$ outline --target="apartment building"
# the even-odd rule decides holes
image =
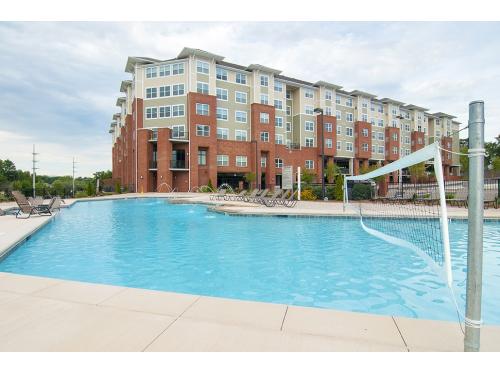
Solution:
[[[234,186],[242,186],[246,172],[255,172],[258,186],[272,188],[281,184],[283,166],[301,167],[314,173],[320,182],[321,162],[335,162],[345,174],[358,174],[362,167],[389,163],[440,139],[444,148],[458,150],[459,142],[455,117],[441,112],[430,114],[428,109],[388,98],[378,99],[376,95],[358,90],[347,92],[342,86],[324,81],[308,82],[286,76],[279,70],[257,64],[243,66],[224,61],[224,57],[198,49],[184,48],[177,57],[169,60],[160,60],[143,57],[128,57],[125,70],[133,77],[122,82],[119,90],[124,94],[117,99],[118,113],[114,114],[110,129],[113,146],[113,176],[131,191],[165,191],[173,187],[180,191],[188,191],[211,182],[215,186],[226,182]],[[444,175],[450,179],[461,174],[458,159],[450,153],[443,153]],[[320,155],[323,144],[324,158]]]

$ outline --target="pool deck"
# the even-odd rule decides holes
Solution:
[[[349,312],[164,292],[29,276],[0,272],[0,351],[463,351],[463,336],[457,322],[435,321]],[[273,214],[304,215],[343,215],[342,204],[333,202],[301,202],[294,208],[269,208],[237,202],[211,201],[206,194],[177,193],[173,194],[126,194],[98,199],[148,197],[172,197],[184,202],[218,204],[212,208],[228,213],[266,215]],[[31,234],[50,221],[51,217],[33,217],[23,221],[10,215],[0,217],[0,255],[25,239]],[[481,333],[481,350],[486,351],[500,351],[500,326],[483,326]],[[452,207],[449,216],[466,217],[467,209]],[[485,210],[485,217],[500,218],[500,210]],[[2,203],[0,208],[7,208],[13,205]],[[67,200],[68,205],[74,204],[74,200]]]

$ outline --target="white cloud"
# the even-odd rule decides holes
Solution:
[[[478,99],[485,99],[487,118],[486,137],[490,140],[500,133],[500,112],[498,88],[500,84],[500,53],[500,23],[357,23],[338,22],[302,23],[298,22],[252,23],[4,23],[0,24],[0,141],[0,158],[12,158],[21,168],[29,168],[33,141],[40,146],[40,173],[55,174],[68,173],[73,155],[80,159],[79,172],[88,176],[96,170],[110,168],[111,147],[108,129],[112,114],[116,112],[115,103],[121,79],[129,78],[123,69],[128,55],[168,58],[175,57],[184,46],[199,48],[226,56],[226,60],[244,65],[258,63],[282,70],[283,74],[309,81],[326,80],[343,86],[348,90],[357,89],[429,108],[433,112],[441,111],[456,115],[463,124],[467,122],[468,102]]]

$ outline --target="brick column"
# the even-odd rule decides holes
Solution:
[[[137,139],[138,171],[138,185],[137,192],[147,192],[150,184],[149,177],[149,163],[151,156],[152,151],[150,141],[149,143],[150,131],[148,130],[142,129],[137,132]]]
[[[161,184],[167,183],[172,188],[172,173],[170,170],[170,164],[172,152],[172,143],[169,139],[171,135],[171,129],[165,128],[158,128],[157,155],[157,192],[163,192],[167,191],[166,186]]]

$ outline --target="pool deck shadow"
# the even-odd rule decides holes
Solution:
[[[463,351],[463,336],[457,322],[435,321],[247,301],[112,286],[0,272],[0,351]],[[210,201],[208,194],[181,193],[171,194],[151,194],[125,194],[94,199],[175,198],[181,203],[203,203],[225,213],[263,215],[343,216],[342,204],[337,202],[299,202],[295,209],[262,207],[258,205],[227,201]],[[55,217],[35,217],[25,220],[10,216],[2,216],[0,220],[0,258]],[[481,332],[481,350],[486,351],[500,351],[500,326],[484,326]],[[500,210],[487,210],[485,217],[500,218]],[[466,209],[452,209],[457,218],[466,218]],[[70,207],[76,200],[67,200]]]
[[[424,320],[257,302],[94,284],[0,272],[0,351],[378,351],[462,351],[463,337],[457,323]],[[500,326],[485,326],[482,330],[482,351],[500,351]]]

